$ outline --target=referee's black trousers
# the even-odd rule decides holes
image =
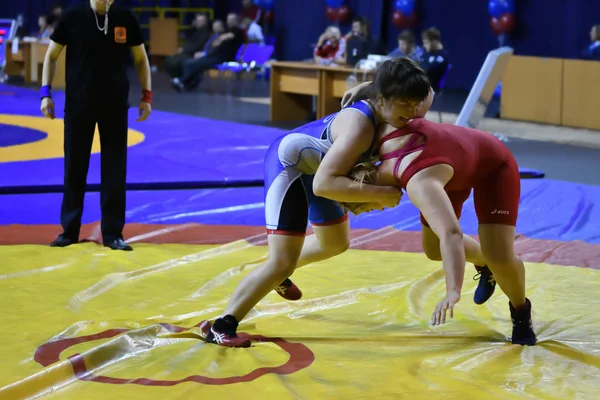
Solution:
[[[112,107],[104,110],[94,109],[72,111],[67,109],[65,113],[64,126],[64,191],[61,212],[61,224],[63,228],[65,237],[77,241],[79,237],[81,221],[83,211],[85,190],[92,146],[96,125],[98,126],[101,151],[101,194],[100,199],[102,216],[101,225],[103,239],[105,243],[112,240],[122,238],[122,233],[125,222],[126,196],[126,171],[127,155],[128,111],[127,107]]]

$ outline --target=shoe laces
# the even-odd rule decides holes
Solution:
[[[486,272],[487,278],[487,282],[492,285],[496,283],[496,281],[493,275],[494,274],[489,274],[488,276]],[[474,281],[480,280],[484,274],[482,273],[484,272],[478,272],[473,278]]]

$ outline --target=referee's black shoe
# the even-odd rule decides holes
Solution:
[[[104,246],[107,247],[111,248],[113,250],[132,251],[133,249],[131,246],[126,243],[123,239],[119,238],[115,239],[113,239],[108,241],[104,243]]]
[[[50,242],[50,247],[66,247],[72,244],[73,244],[77,243],[77,239],[72,239],[68,237],[63,234],[60,234],[51,244]]]

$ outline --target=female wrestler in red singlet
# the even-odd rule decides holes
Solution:
[[[406,190],[411,200],[421,211],[424,251],[430,259],[443,261],[446,279],[446,296],[436,307],[432,319],[433,325],[444,324],[447,310],[453,317],[453,307],[460,300],[466,259],[477,265],[487,265],[499,286],[509,298],[509,307],[513,323],[512,340],[513,344],[534,345],[536,340],[531,321],[531,303],[526,297],[524,263],[515,253],[514,246],[515,229],[520,199],[520,175],[516,161],[507,147],[491,134],[473,129],[447,124],[440,124],[417,118],[407,122],[403,128],[398,129],[388,125],[381,128],[378,133],[381,164],[368,175],[363,171],[363,176],[372,183],[379,185],[397,185]],[[462,233],[459,223],[462,207],[472,191],[479,224],[479,237],[480,243]]]

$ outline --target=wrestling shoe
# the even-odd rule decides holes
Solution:
[[[473,278],[473,280],[480,280],[474,294],[474,302],[479,305],[483,304],[493,295],[496,286],[496,282],[491,271],[485,266],[483,267],[475,266],[475,268],[478,272]]]
[[[534,346],[537,341],[536,335],[533,329],[533,325],[531,317],[531,303],[529,299],[526,299],[526,304],[518,309],[516,309],[509,303],[510,312],[513,325],[512,336],[512,344]]]
[[[241,348],[246,348],[251,346],[251,341],[246,338],[240,338],[234,331],[228,330],[228,332],[219,331],[208,321],[203,321],[200,326],[201,336],[206,342],[226,347]],[[217,325],[224,320],[220,318],[215,321],[216,326]]]
[[[280,285],[275,288],[275,290],[279,295],[285,299],[292,301],[298,300],[302,297],[302,293],[300,289],[288,278],[283,281]]]

